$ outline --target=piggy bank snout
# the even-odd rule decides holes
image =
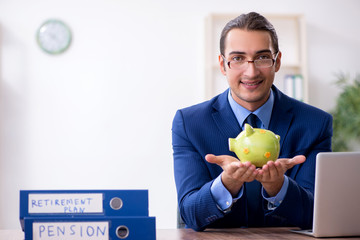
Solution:
[[[228,139],[229,143],[229,150],[233,152],[235,152],[236,146],[236,139],[232,138],[230,138]]]

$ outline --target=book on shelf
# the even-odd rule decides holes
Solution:
[[[300,101],[303,101],[303,78],[301,74],[287,74],[284,79],[284,93],[290,97],[294,98]]]

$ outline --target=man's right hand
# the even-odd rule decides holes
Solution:
[[[212,154],[206,154],[205,159],[210,163],[216,164],[220,166],[223,170],[221,178],[223,184],[231,194],[234,198],[238,194],[245,181],[246,182],[252,182],[258,174],[258,171],[255,166],[249,162],[242,163],[236,158],[231,156],[225,155],[216,156]]]

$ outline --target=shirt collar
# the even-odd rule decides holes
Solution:
[[[238,121],[239,125],[243,128],[244,122],[247,117],[250,113],[254,114],[261,120],[262,126],[261,128],[268,129],[270,121],[272,111],[274,103],[274,96],[273,91],[274,90],[270,89],[270,96],[268,100],[263,105],[253,112],[250,111],[240,105],[235,101],[231,95],[231,90],[228,91],[228,100],[233,112],[234,112],[235,116]]]

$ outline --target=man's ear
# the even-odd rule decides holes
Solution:
[[[282,53],[279,51],[275,64],[275,72],[278,72],[280,68],[281,64],[281,59]]]
[[[221,71],[224,76],[226,76],[226,68],[224,59],[223,59],[222,55],[219,55],[218,57],[220,68]]]

